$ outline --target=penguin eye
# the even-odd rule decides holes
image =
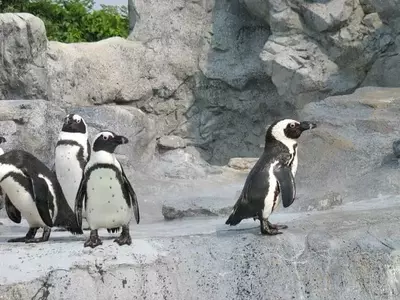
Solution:
[[[103,136],[103,140],[108,140],[109,137],[104,135]]]
[[[290,128],[294,128],[295,127],[295,123],[290,123]]]
[[[77,119],[76,122],[79,123],[81,122],[81,119]]]

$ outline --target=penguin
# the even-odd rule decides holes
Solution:
[[[5,202],[5,195],[2,189],[0,187],[0,211],[3,208],[2,203],[4,204]],[[0,144],[5,143],[6,141],[6,139],[4,137],[0,136]],[[0,150],[0,155],[4,154],[4,151],[1,147]]]
[[[16,238],[8,240],[8,242],[15,242],[36,243],[48,241],[51,232],[51,228],[55,226],[64,228],[74,234],[83,234],[81,228],[76,221],[73,210],[69,207],[55,174],[42,162],[32,154],[23,150],[11,150],[0,156],[0,186],[6,194],[5,204],[7,215],[14,223],[21,223],[22,216],[28,222],[29,228],[28,232],[25,237]],[[35,238],[38,228],[43,228],[43,234],[41,238]]]
[[[240,195],[233,208],[232,212],[224,224],[234,226],[240,223],[244,219],[253,218],[254,220],[259,219],[260,223],[261,234],[266,235],[274,235],[283,233],[278,229],[287,229],[289,226],[283,225],[271,224],[268,220],[269,216],[278,206],[280,197],[284,208],[289,207],[293,202],[296,196],[295,175],[297,171],[298,159],[297,155],[298,147],[297,141],[303,132],[318,127],[315,123],[304,121],[300,122],[292,119],[280,119],[271,124],[266,132],[265,139],[265,147],[263,153],[250,171]]]
[[[7,142],[5,138],[1,136],[0,137],[0,144]],[[4,154],[4,151],[1,147],[0,150],[0,155]]]
[[[62,129],[59,135],[55,150],[55,164],[53,168],[55,172],[69,206],[73,211],[75,208],[75,198],[84,170],[84,168],[90,156],[90,146],[88,138],[88,132],[85,120],[80,115],[74,114],[68,114],[64,119]]]
[[[122,231],[119,237],[113,241],[120,245],[130,245],[132,241],[129,230],[129,225],[133,214],[138,225],[140,221],[139,208],[136,194],[124,171],[122,166],[115,156],[114,152],[117,146],[129,143],[127,138],[110,131],[105,131],[97,134],[93,141],[92,146],[90,159],[87,164],[76,196],[75,207],[75,212],[77,223],[81,225],[82,221],[82,212],[83,206],[86,210],[86,218],[91,231],[89,239],[84,243],[84,247],[89,247],[93,248],[102,244],[98,234],[98,229],[105,228],[110,232],[118,231],[121,226]]]

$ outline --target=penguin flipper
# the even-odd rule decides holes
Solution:
[[[80,229],[82,226],[82,214],[83,202],[86,201],[86,192],[87,176],[83,173],[82,177],[77,193],[75,201],[75,215],[78,226]]]
[[[8,217],[14,222],[19,224],[21,221],[21,214],[19,210],[14,206],[8,196],[9,195],[5,195],[5,206]]]
[[[133,189],[125,173],[121,164],[121,169],[124,185],[125,189],[128,191],[130,198],[130,202],[128,204],[129,207],[133,206],[132,207],[136,221],[137,225],[138,223],[139,225],[140,219],[139,207],[136,194]]]
[[[273,171],[276,178],[277,179],[281,194],[283,207],[287,208],[288,207],[293,203],[296,195],[296,188],[294,179],[293,174],[290,167],[284,164],[280,163],[275,166]]]
[[[49,227],[53,227],[53,222],[50,213],[50,201],[52,200],[52,196],[50,192],[46,181],[42,178],[37,175],[30,172],[30,174],[27,169],[23,169],[24,173],[27,175],[31,182],[33,197],[33,201],[34,199],[39,214],[44,223]]]
[[[91,148],[89,140],[87,140],[87,148],[88,158],[87,156],[86,161],[87,163],[90,159],[91,153]]]

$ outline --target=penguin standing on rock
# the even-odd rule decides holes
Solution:
[[[301,122],[290,119],[283,119],[275,122],[268,128],[265,138],[265,147],[263,153],[250,172],[247,178],[240,196],[234,206],[231,214],[225,224],[233,226],[239,224],[243,219],[252,218],[260,220],[260,225],[261,233],[265,235],[272,235],[281,234],[280,229],[286,229],[287,225],[281,225],[271,224],[268,220],[271,213],[278,207],[280,194],[284,208],[288,207],[293,203],[296,193],[295,181],[294,178],[297,170],[298,160],[297,153],[298,147],[297,140],[304,131],[317,127],[315,123],[305,121]]]
[[[4,203],[5,201],[5,195],[2,189],[0,187],[0,209],[1,211],[2,207],[1,203]],[[4,137],[0,136],[0,144],[6,142],[6,139]],[[4,154],[4,151],[1,147],[0,150],[0,155]]]
[[[13,150],[0,155],[0,186],[6,194],[5,203],[6,211],[9,218],[16,223],[20,223],[22,217],[26,219],[29,225],[29,230],[25,237],[11,239],[7,242],[22,242],[31,243],[44,242],[48,240],[51,232],[51,227],[62,227],[74,234],[83,234],[74,217],[74,213],[70,208],[67,203],[61,188],[53,172],[43,163],[31,153],[21,150]],[[43,236],[40,238],[35,238],[38,228],[43,228]]]
[[[93,247],[103,244],[98,235],[98,229],[105,228],[110,232],[118,231],[121,226],[122,228],[121,235],[113,241],[121,245],[131,245],[131,237],[129,231],[129,224],[133,214],[138,225],[140,220],[138,203],[136,195],[120,163],[115,156],[114,152],[117,146],[128,143],[128,139],[109,131],[105,131],[98,134],[94,139],[91,152],[91,156],[86,166],[76,197],[76,202],[75,212],[78,224],[82,223],[82,210],[84,205],[86,212],[87,221],[91,230],[89,239],[85,242],[84,247]]]
[[[78,188],[84,172],[84,168],[90,156],[90,147],[88,139],[88,133],[87,126],[83,118],[76,114],[68,114],[64,119],[63,127],[59,135],[55,151],[55,172],[69,206],[73,211],[75,208],[75,199]]]

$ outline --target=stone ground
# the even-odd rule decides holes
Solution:
[[[400,299],[400,212],[399,197],[382,197],[369,200],[345,204],[325,212],[275,213],[270,221],[288,224],[289,228],[281,235],[272,237],[260,236],[258,222],[248,220],[234,228],[224,225],[225,217],[201,217],[157,222],[150,224],[132,224],[131,229],[133,240],[132,246],[119,247],[111,241],[115,237],[105,231],[99,232],[104,244],[94,249],[83,248],[83,244],[88,235],[74,236],[64,232],[53,232],[50,241],[44,244],[10,244],[6,242],[9,238],[26,234],[26,224],[17,225],[4,218],[0,220],[3,224],[0,228],[0,300],[43,299],[258,299]]]

